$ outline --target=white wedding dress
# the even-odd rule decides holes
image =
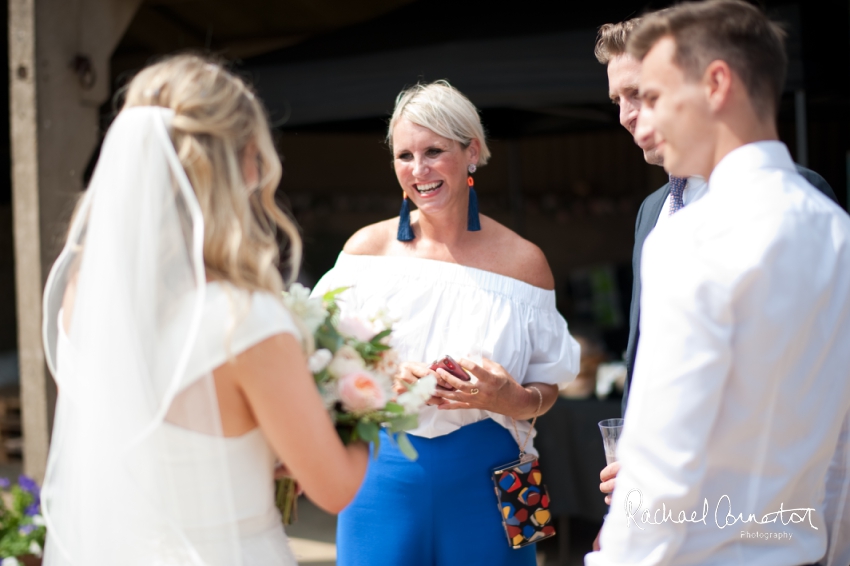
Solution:
[[[173,113],[165,108],[140,107],[123,110],[108,131],[93,178],[70,228],[67,244],[52,269],[45,288],[43,330],[46,360],[59,390],[41,506],[48,530],[44,559],[45,566],[288,566],[296,564],[274,504],[273,470],[275,457],[259,428],[238,437],[224,437],[213,371],[247,349],[278,333],[300,334],[280,299],[268,293],[242,291],[227,283],[207,283],[203,255],[204,227],[201,209],[168,135]],[[73,315],[66,333],[62,321],[62,305],[73,288]]]
[[[226,559],[229,549],[219,548],[221,528],[236,519],[241,563],[246,566],[287,566],[297,564],[288,543],[275,502],[273,474],[276,458],[259,427],[241,436],[223,438],[206,431],[191,430],[166,420],[156,433],[155,441],[166,448],[160,461],[150,463],[157,473],[171,476],[172,487],[180,496],[169,509],[177,525],[184,530],[204,564],[234,564]],[[267,338],[285,332],[300,335],[290,316],[280,301],[265,293],[248,294],[225,284],[209,283],[207,289],[200,332],[186,370],[182,390],[197,394],[191,387],[210,378],[212,370],[226,362],[229,354],[235,356]],[[60,375],[75,373],[75,349],[61,325],[61,310],[56,366]],[[220,464],[219,458],[222,445],[230,475],[229,482],[221,482],[222,475],[196,476],[198,466],[211,468]],[[218,507],[209,503],[220,499],[229,492],[233,502],[232,513],[217,513]],[[55,551],[48,536],[46,564],[66,562],[53,560]],[[189,466],[184,465],[188,454],[192,459]]]

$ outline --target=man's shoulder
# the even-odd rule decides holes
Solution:
[[[646,197],[641,204],[637,216],[637,229],[643,222],[650,221],[653,227],[657,219],[657,215],[660,211],[666,198],[669,193],[669,183],[666,183]],[[654,219],[648,217],[654,216]]]
[[[833,190],[826,180],[821,175],[816,172],[795,163],[796,171],[808,182],[822,193],[833,201],[837,203],[837,198]]]

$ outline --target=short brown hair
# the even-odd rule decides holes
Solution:
[[[641,61],[657,42],[665,37],[673,38],[676,45],[674,60],[688,78],[698,80],[712,61],[723,60],[741,78],[757,111],[764,118],[769,110],[775,115],[778,110],[787,70],[787,57],[784,44],[785,32],[778,24],[769,20],[759,8],[742,0],[708,0],[701,2],[684,3],[647,16],[630,36],[627,45],[627,52]]]
[[[597,40],[594,51],[594,55],[601,64],[606,65],[615,57],[626,53],[627,42],[630,34],[640,22],[641,18],[636,18],[618,23],[608,23],[603,25],[599,28]]]

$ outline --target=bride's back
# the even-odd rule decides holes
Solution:
[[[284,270],[294,277],[302,249],[295,227],[273,200],[282,170],[261,104],[242,81],[221,67],[196,56],[178,56],[144,69],[128,86],[125,105],[109,130],[89,188],[72,223],[67,244],[51,272],[45,292],[45,349],[60,391],[43,500],[49,533],[46,563],[133,564],[167,563],[278,564],[291,560],[271,500],[271,464],[275,456],[285,461],[317,503],[334,511],[352,498],[365,470],[365,449],[341,446],[306,367],[298,324],[282,306],[278,240],[282,231],[289,255]],[[321,455],[310,449],[318,443],[327,448]]]

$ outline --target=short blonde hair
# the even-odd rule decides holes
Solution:
[[[301,258],[302,243],[295,224],[276,204],[275,195],[282,173],[282,166],[274,146],[265,112],[260,102],[242,80],[210,60],[194,55],[178,55],[143,69],[129,84],[124,108],[139,106],[158,106],[173,109],[172,141],[197,197],[205,222],[203,255],[207,273],[217,279],[222,279],[244,289],[269,291],[279,296],[285,284],[278,269],[280,262],[279,238],[288,246],[288,259],[283,267],[290,281],[295,279]],[[242,162],[245,152],[252,144],[257,147],[260,176],[258,187],[248,187],[243,176]]]
[[[387,138],[391,151],[393,131],[398,121],[404,118],[415,124],[424,127],[445,138],[457,141],[466,149],[474,138],[479,141],[480,147],[478,166],[484,166],[488,161],[491,154],[486,142],[486,136],[476,107],[464,95],[445,80],[439,80],[429,84],[417,84],[410,88],[403,90],[397,97],[393,114],[389,124]]]
[[[640,22],[641,18],[637,17],[623,22],[603,24],[599,29],[594,54],[600,63],[606,65],[614,58],[627,53],[627,43],[630,35]]]

